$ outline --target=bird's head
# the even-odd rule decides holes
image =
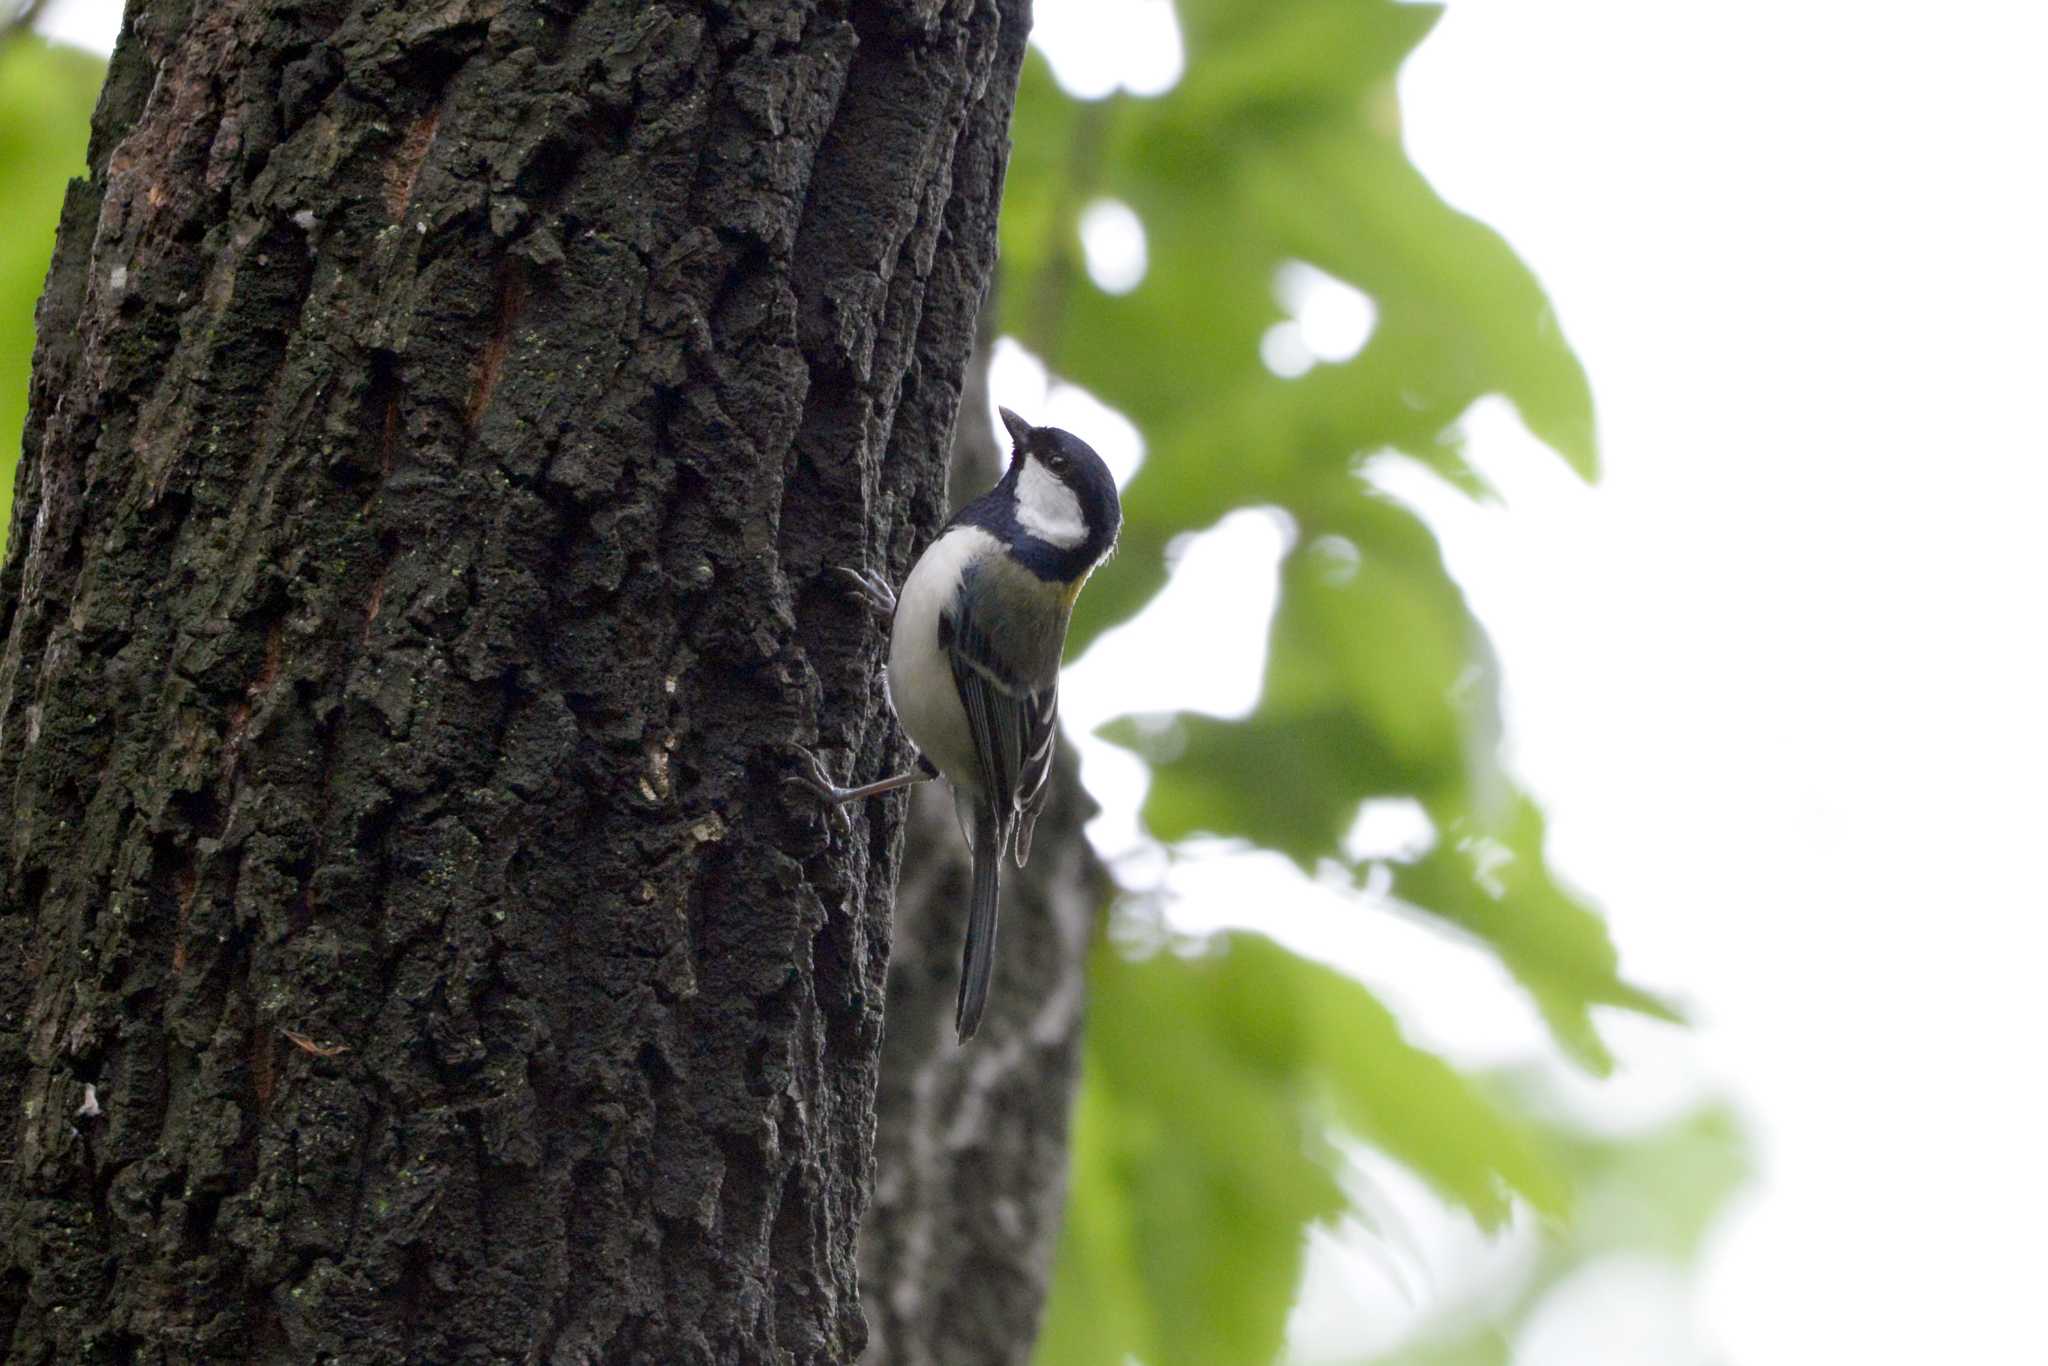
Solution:
[[[1121,525],[1121,508],[1115,481],[1104,462],[1088,444],[1064,429],[1032,426],[1010,409],[998,410],[1014,441],[1011,460],[1003,482],[1010,486],[1019,528],[1091,568],[1112,554]]]

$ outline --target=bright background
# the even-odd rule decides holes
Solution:
[[[1606,473],[1591,490],[1534,445],[1507,405],[1484,401],[1466,420],[1471,456],[1505,494],[1505,506],[1478,507],[1424,476],[1406,482],[1503,658],[1512,763],[1551,813],[1553,863],[1601,900],[1632,977],[1685,998],[1700,1026],[1688,1034],[1618,1018],[1620,1075],[1582,1090],[1589,1117],[1629,1127],[1719,1086],[1741,1102],[1759,1142],[1762,1179],[1715,1235],[1696,1296],[1641,1266],[1611,1265],[1516,1345],[1528,1365],[1688,1361],[1669,1316],[1682,1312],[1733,1363],[2048,1361],[2036,1307],[2048,1213],[2048,891],[2048,610],[2048,176],[2041,170],[2048,123],[2048,14],[2034,4],[1644,3],[1640,0],[1455,0],[1400,78],[1409,156],[1449,201],[1498,229],[1535,268],[1594,382]],[[1398,922],[1307,909],[1329,894],[1298,878],[1280,938],[1353,968],[1455,1058],[1517,1056],[1541,1028],[1516,995],[1471,988],[1483,965]],[[1194,584],[1195,554],[1158,604],[1068,672],[1071,717],[1144,710],[1209,667],[1176,642],[1207,640],[1215,604],[1279,554],[1278,535],[1248,516]],[[1183,923],[1272,925],[1273,880],[1294,876],[1276,856],[1175,871]],[[1039,6],[1062,84],[1086,89],[1127,44],[1092,32],[1096,5]],[[1346,1291],[1328,1248],[1315,1260],[1296,1331],[1340,1332]],[[1211,710],[1250,705],[1255,653],[1242,679],[1206,679]],[[1455,1291],[1464,1248],[1450,1248],[1417,1306]],[[1246,641],[1263,638],[1262,604],[1239,608]],[[1356,1277],[1388,1274],[1363,1253],[1345,1260]]]
[[[2048,1361],[2036,1309],[2048,1204],[2048,1091],[2044,1091],[2048,722],[2048,543],[2040,524],[2048,493],[2048,190],[2039,148],[2048,124],[2048,19],[2039,5],[1516,3],[1467,0],[1422,47],[1404,79],[1412,155],[1450,199],[1499,228],[1534,263],[1593,377],[1610,471],[1595,494],[1559,478],[1509,487],[1511,512],[1473,515],[1447,501],[1436,521],[1453,565],[1503,652],[1518,766],[1548,803],[1559,865],[1600,894],[1634,971],[1689,994],[1704,1024],[1692,1041],[1706,1069],[1743,1101],[1761,1140],[1763,1182],[1711,1252],[1699,1313],[1740,1363]],[[1527,438],[1491,416],[1472,429],[1481,456]],[[1558,670],[1560,638],[1590,667]]]
[[[2042,507],[2048,503],[2048,179],[2042,175],[2048,24],[2035,4],[1645,3],[1641,0],[1456,0],[1399,79],[1408,155],[1448,201],[1499,230],[1538,274],[1595,386],[1606,475],[1590,490],[1534,445],[1507,404],[1485,400],[1464,421],[1472,459],[1505,495],[1502,505],[1471,504],[1419,469],[1383,481],[1424,513],[1504,662],[1511,764],[1550,812],[1552,863],[1604,906],[1631,977],[1684,999],[1699,1025],[1688,1033],[1625,1017],[1603,1022],[1621,1066],[1604,1084],[1550,1064],[1580,1123],[1626,1133],[1727,1091],[1750,1117],[1762,1176],[1717,1229],[1696,1284],[1649,1263],[1603,1261],[1550,1299],[1512,1345],[1523,1366],[1612,1363],[2037,1362],[2048,1359],[2034,1306],[2048,1214],[2043,826],[2047,823]],[[1092,833],[1128,881],[1168,880],[1178,928],[1251,925],[1369,981],[1420,1040],[1473,1067],[1542,1053],[1543,1025],[1492,960],[1394,915],[1369,915],[1272,855],[1215,850],[1167,861],[1138,831],[1143,766],[1087,732],[1128,711],[1249,709],[1287,527],[1245,511],[1188,544],[1168,591],[1069,670],[1064,705],[1105,812]],[[1301,1363],[1353,1361],[1456,1307],[1543,1234],[1524,1220],[1489,1242],[1389,1164],[1367,1167],[1379,1231],[1317,1233],[1289,1338]],[[1038,40],[1070,94],[1169,89],[1182,61],[1171,10],[1156,0],[1040,0]],[[997,398],[1088,434],[1126,470],[1141,458],[1136,435],[1010,344],[997,359]],[[1330,281],[1297,280],[1297,331],[1268,335],[1274,370],[1354,353],[1372,324],[1369,303]],[[1142,272],[1142,230],[1110,213],[1086,229],[1097,279]],[[107,51],[118,5],[52,4],[43,30]],[[1394,807],[1357,838],[1395,848],[1407,834]]]

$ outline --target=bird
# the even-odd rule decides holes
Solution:
[[[1013,445],[1007,467],[995,486],[957,510],[914,564],[898,594],[873,572],[841,567],[838,572],[891,626],[886,682],[890,705],[918,757],[910,770],[863,785],[839,787],[814,752],[801,748],[802,771],[793,778],[834,807],[943,776],[972,856],[973,874],[955,1017],[956,1039],[963,1045],[976,1033],[987,1003],[994,967],[1000,864],[1010,855],[1021,868],[1028,860],[1035,823],[1047,799],[1056,740],[1059,669],[1071,613],[1088,576],[1114,552],[1123,521],[1115,478],[1087,442],[1062,429],[1032,425],[1007,408],[998,408]]]

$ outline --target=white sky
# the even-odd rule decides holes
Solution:
[[[1590,1121],[1621,1129],[1672,1113],[1711,1084],[1740,1097],[1763,1143],[1766,1179],[1719,1233],[1695,1298],[1653,1265],[1613,1266],[1569,1288],[1517,1346],[1518,1365],[2042,1362],[2037,1298],[2048,1214],[2043,767],[2047,767],[2044,506],[2048,506],[2048,176],[2047,16],[2033,0],[1952,0],[1947,4],[1457,0],[1401,80],[1412,158],[1450,200],[1503,232],[1540,274],[1596,386],[1609,474],[1596,492],[1579,488],[1496,401],[1468,417],[1473,453],[1507,491],[1508,508],[1475,509],[1417,476],[1398,484],[1429,516],[1506,663],[1513,760],[1551,810],[1555,861],[1607,907],[1631,973],[1694,1002],[1703,1024],[1694,1034],[1623,1024],[1623,1076],[1602,1087],[1561,1082]],[[1540,1047],[1541,1027],[1496,967],[1394,916],[1368,914],[1258,855],[1210,855],[1172,870],[1184,926],[1245,922],[1247,905],[1282,940],[1354,968],[1403,1011],[1417,1036],[1471,1062],[1522,1056]],[[1247,643],[1261,639],[1285,527],[1248,512],[1193,545],[1160,603],[1069,671],[1063,706],[1078,731],[1125,710],[1244,710],[1257,690],[1256,649],[1205,652],[1206,672],[1172,666],[1178,640],[1213,639],[1220,602]],[[1306,1361],[1456,1303],[1527,1252],[1525,1230],[1492,1247],[1443,1218],[1397,1171],[1369,1169],[1365,1192],[1407,1233],[1391,1251],[1355,1237],[1318,1237],[1295,1339]],[[1076,88],[1157,93],[1179,76],[1180,39],[1161,0],[1040,0],[1038,37]],[[1085,434],[1126,472],[1143,452],[1136,430],[1009,350],[996,381],[1005,403]],[[1370,326],[1370,310],[1293,278],[1299,331],[1267,339],[1268,361],[1304,368]],[[1141,877],[1162,863],[1134,833],[1142,770],[1091,742],[1087,780],[1109,803],[1097,836]],[[118,26],[118,5],[58,0],[44,28],[105,50]],[[1134,220],[1111,205],[1094,216],[1127,261],[1104,285],[1126,289]]]
[[[77,45],[105,54],[110,53],[118,35],[123,7],[117,0],[49,0],[37,21],[36,29],[52,39]]]
[[[1412,156],[1449,199],[1502,230],[1536,266],[1593,376],[1611,474],[1588,496],[1522,451],[1528,438],[1498,410],[1474,417],[1474,443],[1492,470],[1517,471],[1508,514],[1440,509],[1447,552],[1504,653],[1518,763],[1550,804],[1560,865],[1607,904],[1629,963],[1699,1003],[1705,1068],[1744,1099],[1765,1144],[1766,1184],[1718,1239],[1698,1309],[1734,1363],[2048,1361],[2035,1310],[2048,1205],[2043,855],[2048,550],[2038,527],[2048,495],[2048,183],[2041,174],[2048,19],[2037,4],[1669,4],[1461,0],[1403,77]]]

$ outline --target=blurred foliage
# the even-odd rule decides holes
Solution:
[[[1305,869],[1335,858],[1363,800],[1396,795],[1418,799],[1442,836],[1434,859],[1399,874],[1398,888],[1417,905],[1497,946],[1573,1053],[1597,1068],[1607,1064],[1588,1011],[1605,1003],[1669,1014],[1654,998],[1622,980],[1600,919],[1545,872],[1541,820],[1499,766],[1499,672],[1425,524],[1372,486],[1369,452],[1402,451],[1475,493],[1485,486],[1462,456],[1456,421],[1477,397],[1500,392],[1573,467],[1590,476],[1596,463],[1589,387],[1532,275],[1496,235],[1442,203],[1401,151],[1394,81],[1400,64],[1436,19],[1435,8],[1376,0],[1289,0],[1252,9],[1226,0],[1186,0],[1179,9],[1189,55],[1186,76],[1166,98],[1080,104],[1061,95],[1042,61],[1029,64],[1017,122],[1004,242],[1003,320],[1050,365],[1132,417],[1156,453],[1128,487],[1121,556],[1080,601],[1075,645],[1134,613],[1164,584],[1170,542],[1253,504],[1282,509],[1299,531],[1283,574],[1264,691],[1252,716],[1231,722],[1193,715],[1110,731],[1152,765],[1146,820],[1167,841],[1200,831],[1240,837],[1289,855]],[[1259,338],[1283,316],[1272,287],[1276,270],[1298,259],[1365,290],[1378,311],[1371,337],[1358,357],[1284,380],[1259,362]],[[1079,269],[1076,215],[1098,194],[1128,202],[1145,222],[1150,270],[1135,291],[1116,297],[1089,286]],[[1494,869],[1510,869],[1499,895],[1477,890]]]
[[[1504,1223],[1515,1195],[1547,1215],[1563,1216],[1570,1196],[1559,1154],[1445,1061],[1404,1041],[1390,1012],[1359,984],[1254,935],[1229,935],[1192,956],[1167,951],[1136,960],[1103,943],[1095,956],[1087,1083],[1081,1096],[1067,1233],[1039,1359],[1054,1362],[1121,1361],[1126,1354],[1160,1363],[1246,1363],[1272,1358],[1293,1299],[1305,1225],[1347,1212],[1336,1132],[1356,1134],[1398,1159],[1491,1228]]]
[[[1074,648],[1139,611],[1166,582],[1171,544],[1243,507],[1278,508],[1293,524],[1260,699],[1248,717],[1127,717],[1105,731],[1151,767],[1145,823],[1163,841],[1215,834],[1282,852],[1304,870],[1376,885],[1496,956],[1533,1000],[1565,1055],[1597,1074],[1613,1065],[1593,1012],[1607,1006],[1675,1020],[1666,1002],[1623,978],[1602,918],[1548,870],[1542,813],[1501,767],[1497,661],[1422,520],[1374,486],[1375,455],[1399,451],[1475,497],[1491,493],[1462,453],[1458,420],[1478,397],[1504,394],[1534,433],[1587,479],[1598,470],[1590,387],[1538,283],[1498,234],[1447,206],[1406,158],[1395,77],[1440,10],[1388,0],[1176,0],[1187,58],[1181,82],[1161,98],[1069,99],[1034,52],[1019,101],[1003,228],[1000,323],[1062,378],[1080,384],[1136,422],[1150,454],[1126,490],[1121,555],[1093,579],[1076,618]],[[1490,1228],[1519,1200],[1568,1229],[1523,1297],[1642,1230],[1592,1237],[1584,1202],[1613,1172],[1692,1159],[1676,1138],[1600,1144],[1577,1140],[1409,1042],[1366,987],[1243,933],[1195,953],[1098,951],[1069,1212],[1039,1360],[1046,1363],[1261,1363],[1280,1351],[1310,1223],[1344,1215],[1339,1135],[1374,1144]],[[1275,279],[1291,262],[1303,262],[1368,294],[1377,317],[1359,355],[1284,379],[1261,362],[1261,337],[1286,317]],[[1096,289],[1084,272],[1079,217],[1098,198],[1122,201],[1143,221],[1148,271],[1129,293]],[[1434,847],[1409,861],[1355,860],[1343,846],[1364,801],[1413,798],[1435,825]],[[1734,1176],[1706,1191],[1716,1205]]]
[[[1695,1261],[1712,1222],[1746,1181],[1753,1165],[1741,1123],[1725,1104],[1710,1104],[1643,1134],[1620,1138],[1593,1137],[1562,1125],[1548,1126],[1546,1137],[1577,1195],[1578,1210],[1566,1231],[1545,1242],[1535,1264],[1502,1303],[1423,1327],[1409,1344],[1361,1366],[1505,1366],[1516,1334],[1549,1293],[1577,1273],[1598,1269],[1609,1259],[1652,1258],[1682,1269]]]
[[[1001,318],[1031,349],[1138,422],[1152,455],[1126,492],[1123,551],[1083,596],[1075,646],[1138,611],[1164,582],[1171,542],[1244,506],[1278,507],[1294,522],[1261,700],[1243,720],[1187,715],[1111,731],[1153,765],[1146,821],[1162,840],[1215,833],[1281,851],[1301,866],[1387,880],[1398,897],[1493,952],[1534,1000],[1565,1052],[1596,1072],[1610,1065],[1591,1012],[1603,1005],[1669,1018],[1668,1006],[1622,978],[1602,920],[1547,870],[1542,815],[1498,765],[1498,679],[1493,657],[1423,522],[1372,486],[1371,452],[1406,452],[1475,496],[1487,490],[1461,456],[1456,421],[1479,395],[1503,393],[1556,452],[1589,478],[1597,467],[1588,386],[1534,278],[1496,234],[1442,204],[1402,152],[1394,77],[1437,10],[1385,0],[1178,0],[1188,71],[1162,99],[1069,100],[1035,54],[1024,73],[1004,225]],[[1361,984],[1244,933],[1189,950],[1130,953],[1106,940],[1098,948],[1068,1219],[1039,1358],[1044,1363],[1260,1363],[1280,1352],[1310,1224],[1346,1215],[1343,1144],[1364,1141],[1408,1166],[1444,1199],[1494,1229],[1519,1201],[1558,1229],[1533,1272],[1486,1320],[1448,1325],[1399,1361],[1464,1366],[1505,1361],[1508,1337],[1545,1292],[1591,1260],[1624,1250],[1685,1260],[1747,1166],[1733,1119],[1712,1108],[1637,1140],[1592,1139],[1546,1117],[1537,1100],[1468,1075],[1405,1039],[1394,1016]],[[97,59],[18,35],[0,42],[0,191],[15,213],[0,240],[0,509],[11,494],[33,325],[66,180],[82,169],[87,122],[103,67]],[[1378,320],[1360,356],[1282,380],[1260,363],[1259,338],[1284,315],[1271,286],[1276,268],[1300,259],[1370,294]],[[1115,297],[1091,287],[1080,267],[1077,216],[1099,195],[1127,202],[1144,220],[1150,269],[1135,291]],[[1430,853],[1379,868],[1347,858],[1341,844],[1363,800],[1414,797],[1438,829]]]
[[[11,502],[22,427],[26,414],[27,381],[34,340],[34,307],[50,265],[58,216],[68,179],[84,171],[88,124],[104,73],[104,61],[72,48],[50,45],[22,31],[0,31],[0,201],[10,206],[6,230],[0,233],[0,528]]]

